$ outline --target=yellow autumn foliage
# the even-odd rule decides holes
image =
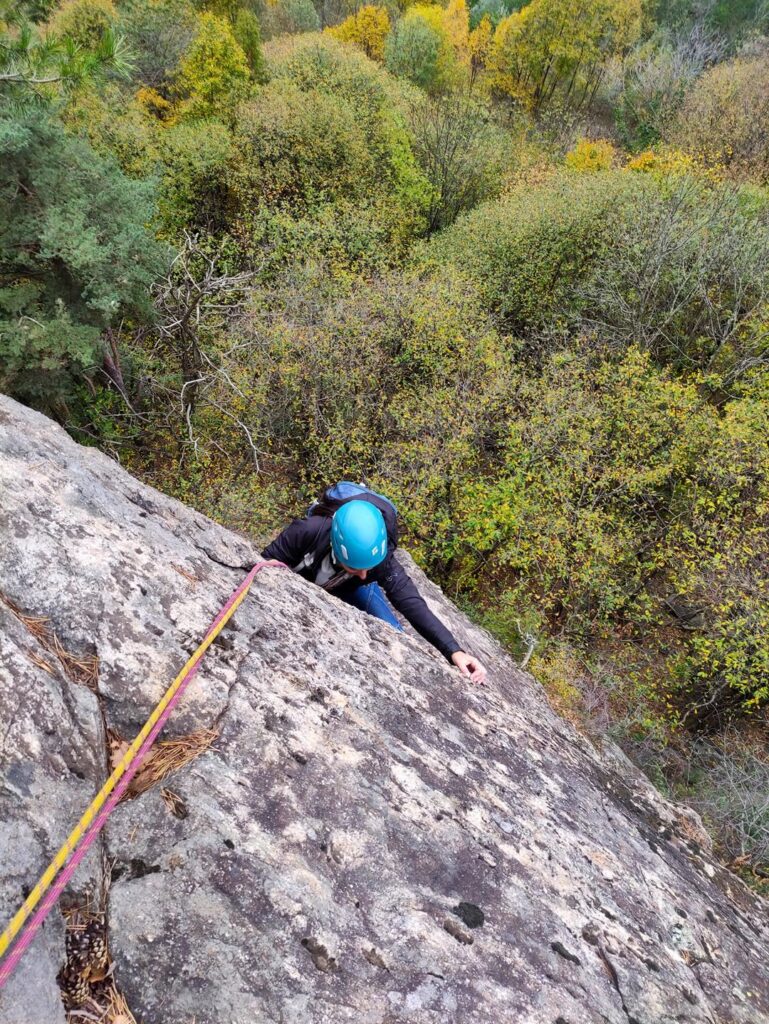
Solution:
[[[649,174],[659,178],[695,176],[701,181],[714,185],[724,182],[728,172],[724,166],[715,163],[711,165],[682,150],[670,146],[660,145],[641,152],[628,160],[625,170],[637,173]]]
[[[360,49],[370,58],[382,62],[384,58],[384,44],[391,27],[389,15],[386,8],[369,4],[364,6],[340,24],[326,29],[327,33],[343,42],[351,43]]]
[[[487,67],[492,50],[494,33],[491,21],[488,15],[484,15],[475,29],[470,32],[468,43],[472,81]]]
[[[385,59],[388,69],[399,77],[405,77],[433,94],[452,89],[467,81],[470,71],[469,18],[466,0],[450,0],[446,8],[437,4],[419,3],[411,6],[396,24],[385,44]]]
[[[584,173],[611,169],[616,152],[615,147],[606,140],[600,139],[592,141],[583,137],[565,157],[565,164],[572,170]]]
[[[156,89],[146,86],[137,90],[135,97],[136,101],[143,110],[167,124],[173,122],[174,118],[174,109],[173,104],[159,93]]]
[[[641,24],[641,0],[532,0],[528,4],[501,21],[497,27],[490,66],[492,90],[516,99],[535,110],[545,107],[555,98],[580,106],[590,102],[594,96],[608,62],[625,51],[638,38]]]
[[[667,174],[688,174],[696,169],[696,161],[689,155],[680,150],[664,147],[664,148],[644,150],[630,159],[626,165],[627,170],[646,173]]]
[[[181,105],[183,113],[193,117],[201,117],[221,113],[223,108],[231,107],[247,95],[251,76],[247,58],[243,50],[236,40],[227,20],[205,11],[198,19],[198,33],[186,53],[180,65],[176,83],[178,91],[185,97]]]

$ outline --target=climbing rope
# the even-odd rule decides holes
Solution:
[[[5,985],[19,961],[110,814],[124,793],[196,672],[205,653],[245,598],[255,577],[265,566],[288,567],[274,562],[257,562],[215,618],[201,643],[172,683],[123,757],[0,937],[0,972],[0,990]],[[5,955],[23,927],[23,932],[11,951]],[[39,907],[29,919],[39,902]]]

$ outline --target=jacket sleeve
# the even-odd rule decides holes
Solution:
[[[402,614],[418,633],[434,646],[449,660],[454,652],[462,649],[452,634],[430,610],[414,583],[400,564],[392,556],[387,559],[381,575],[377,578],[394,607]]]
[[[305,555],[312,550],[317,539],[319,519],[296,519],[283,530],[262,552],[262,557],[266,559],[277,559],[294,569]]]

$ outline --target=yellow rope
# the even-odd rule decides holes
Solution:
[[[135,757],[149,733],[173,697],[184,679],[214,641],[246,596],[253,581],[253,577],[225,611],[222,617],[189,659],[168,689],[137,736],[131,744],[121,760],[83,815],[45,871],[19,910],[14,916],[0,938],[0,958],[5,953],[42,897],[121,778]]]

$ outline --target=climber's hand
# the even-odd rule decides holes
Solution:
[[[482,684],[486,680],[487,671],[483,665],[477,659],[463,651],[456,651],[451,656],[451,660],[458,668],[463,676],[469,677],[471,681],[478,684]]]

